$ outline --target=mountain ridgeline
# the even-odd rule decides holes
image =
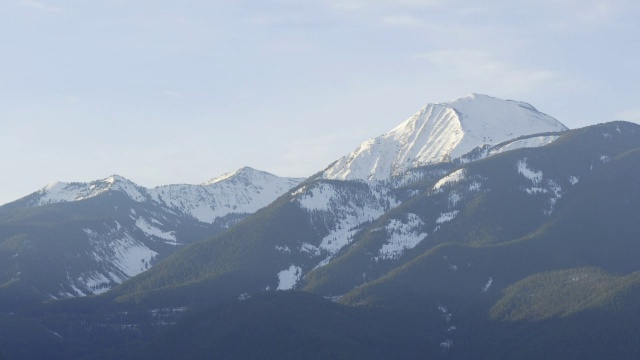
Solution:
[[[10,307],[32,301],[100,294],[125,280],[146,270],[164,258],[187,245],[223,231],[258,209],[265,206],[303,179],[282,178],[249,168],[244,168],[199,185],[170,185],[147,190],[118,175],[89,183],[53,183],[34,193],[19,200],[0,207],[0,306]]]
[[[204,221],[182,192],[121,186],[129,191],[102,191],[99,196],[86,196],[105,187],[101,184],[74,185],[74,194],[50,195],[67,185],[55,185],[0,209],[2,272],[7,279],[0,289],[3,307],[14,314],[0,314],[0,351],[10,358],[137,359],[254,358],[267,359],[389,359],[457,359],[480,358],[505,359],[636,359],[640,354],[637,342],[640,283],[640,125],[614,121],[572,130],[526,103],[498,99],[476,94],[450,102],[429,105],[383,136],[364,142],[356,150],[304,181],[289,179],[261,209],[225,213],[225,220]],[[41,302],[48,278],[32,269],[43,263],[51,274],[64,273],[71,254],[85,262],[80,249],[93,239],[110,245],[151,227],[159,234],[174,234],[177,246],[161,236],[139,242],[158,254],[152,260],[136,260],[143,267],[135,274],[120,273],[99,295]],[[90,294],[74,281],[63,291]],[[34,339],[41,346],[31,349],[23,345]],[[162,246],[180,250],[161,253]],[[253,183],[240,181],[242,189]]]

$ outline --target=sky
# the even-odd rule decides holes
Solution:
[[[475,93],[527,102],[572,128],[614,120],[640,121],[640,51],[636,45],[640,36],[640,3],[633,0],[523,0],[519,1],[409,0],[91,0],[2,0],[0,10],[0,204],[19,199],[54,181],[90,181],[118,174],[146,187],[177,183],[197,184],[246,165],[282,176],[307,177],[355,149],[362,141],[385,133],[429,103],[445,102]]]

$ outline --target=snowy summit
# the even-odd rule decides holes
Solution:
[[[199,185],[178,184],[162,186],[150,189],[144,188],[121,176],[114,175],[107,178],[86,183],[76,182],[70,183],[58,182],[50,184],[33,194],[19,201],[26,201],[28,205],[32,207],[62,202],[80,201],[101,195],[113,191],[123,193],[131,199],[139,203],[148,202],[158,204],[173,211],[194,217],[198,220],[205,223],[213,223],[216,219],[232,213],[243,214],[253,213],[271,202],[304,179],[279,177],[269,173],[248,167],[244,167],[236,171],[228,173]]]
[[[203,222],[212,223],[217,219],[231,213],[241,213],[245,214],[252,213],[269,204],[281,195],[304,180],[300,178],[287,178],[279,177],[269,173],[248,167],[244,167],[239,170],[221,175],[200,185],[169,185],[147,190],[154,200],[168,207],[188,214]]]
[[[73,183],[57,182],[49,184],[36,193],[36,199],[32,206],[37,206],[54,203],[63,202],[78,201],[94,197],[109,191],[119,191],[124,193],[132,199],[138,202],[144,201],[145,197],[142,192],[141,188],[129,180],[119,175],[113,175],[103,179],[94,181],[87,183],[71,182]]]
[[[449,161],[460,157],[479,147],[495,145],[521,136],[542,133],[564,131],[569,129],[552,117],[540,112],[528,103],[500,99],[484,95],[472,94],[450,102],[428,105],[390,131],[376,138],[365,141],[352,153],[340,159],[324,171],[323,177],[331,179],[350,180],[384,180],[419,166]]]

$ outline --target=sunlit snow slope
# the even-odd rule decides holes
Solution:
[[[568,128],[551,117],[538,111],[528,103],[499,99],[484,95],[472,94],[460,99],[444,103],[427,105],[417,113],[384,135],[365,141],[352,153],[340,159],[325,170],[322,176],[329,179],[350,180],[384,180],[418,166],[449,161],[460,157],[479,147],[495,145],[521,136],[540,133],[564,131]]]

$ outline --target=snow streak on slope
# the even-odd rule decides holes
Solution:
[[[465,170],[464,169],[460,169],[455,171],[441,179],[434,185],[433,190],[439,190],[446,185],[453,183],[458,182],[464,179],[465,174]]]
[[[151,265],[152,260],[156,257],[157,253],[149,248],[130,234],[127,230],[115,221],[115,226],[105,224],[107,231],[101,230],[83,229],[87,236],[88,240],[92,245],[92,250],[88,258],[95,262],[94,270],[78,275],[77,281],[72,281],[71,285],[80,290],[77,295],[92,294],[98,294],[109,290],[113,284],[117,284],[148,269]]]
[[[488,153],[489,156],[521,148],[527,148],[540,147],[551,143],[560,137],[557,135],[548,135],[546,136],[540,136],[532,137],[520,140],[516,140],[508,143],[502,146],[497,146],[490,149]]]
[[[176,237],[174,231],[167,232],[157,228],[157,227],[150,225],[147,221],[142,218],[137,218],[135,224],[135,226],[145,233],[145,235],[154,237],[159,238],[163,240],[167,243],[174,245],[178,245]]]
[[[565,126],[548,115],[539,112],[527,103],[502,100],[483,95],[473,94],[457,100],[440,104],[430,104],[389,132],[377,138],[366,141],[349,155],[342,158],[325,170],[323,177],[331,179],[350,180],[384,180],[418,166],[449,161],[460,157],[479,147],[496,144],[525,135],[568,130]]]
[[[443,213],[442,212],[436,221],[437,224],[441,224],[452,220],[458,215],[459,211],[457,210],[449,212]]]

